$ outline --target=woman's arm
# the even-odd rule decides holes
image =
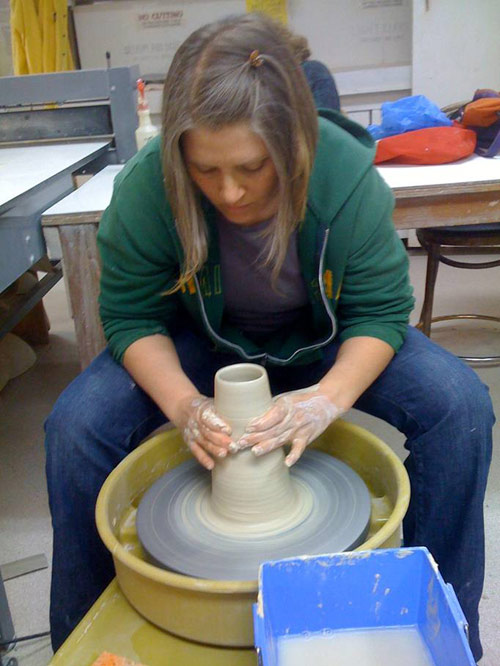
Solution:
[[[356,401],[362,394],[384,370],[394,356],[394,350],[389,344],[377,338],[363,336],[346,339],[339,348],[336,360],[331,369],[319,383],[319,391],[327,396],[330,401],[344,410],[351,408]]]
[[[230,428],[214,413],[212,401],[201,394],[183,371],[173,342],[169,337],[162,335],[151,335],[135,341],[126,349],[123,360],[124,366],[139,386],[149,395],[171,422],[179,428],[186,442],[199,462],[208,469],[212,469],[215,464],[209,454],[218,457],[224,457],[232,441]]]
[[[292,447],[285,461],[289,467],[296,462],[309,443],[315,439],[337,418],[351,407],[361,395],[385,369],[394,355],[394,350],[389,344],[379,339],[366,336],[350,338],[341,344],[335,363],[317,386],[291,392],[279,397],[274,404],[263,416],[253,420],[249,423],[243,437],[236,443],[239,448],[252,447],[252,451],[257,455],[261,455],[290,442]]]

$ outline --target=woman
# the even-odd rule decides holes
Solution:
[[[366,131],[331,110],[318,117],[306,81],[288,43],[271,20],[259,15],[248,15],[207,25],[189,37],[174,57],[165,85],[162,141],[152,141],[129,162],[116,180],[112,202],[103,217],[98,239],[103,263],[100,306],[108,347],[61,395],[47,423],[47,472],[54,531],[51,615],[54,648],[58,646],[113,576],[112,563],[95,530],[93,513],[97,493],[110,470],[154,429],[170,419],[183,433],[187,444],[202,466],[213,468],[214,460],[249,445],[257,456],[290,441],[287,464],[293,464],[307,445],[341,413],[354,406],[387,421],[406,434],[413,497],[403,526],[406,545],[426,544],[437,559],[445,579],[453,584],[470,623],[471,643],[477,659],[481,655],[477,609],[484,573],[482,506],[491,451],[492,410],[487,390],[469,368],[407,325],[413,301],[408,279],[406,254],[392,224],[393,196],[373,167],[374,145]],[[211,398],[214,372],[221,366],[245,360],[266,364],[274,394],[288,392],[236,442],[227,426],[214,414]]]
[[[328,67],[320,61],[311,59],[311,52],[307,40],[304,36],[292,33],[284,25],[280,25],[285,39],[288,39],[293,52],[301,65],[317,108],[330,109],[340,111],[340,100],[335,81]]]

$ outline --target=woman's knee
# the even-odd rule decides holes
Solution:
[[[63,442],[79,441],[87,432],[98,430],[96,422],[101,421],[107,412],[105,405],[106,399],[106,385],[100,391],[87,370],[73,380],[64,390],[58,398],[45,422],[46,443],[50,448],[62,441]]]
[[[90,473],[89,465],[93,449],[99,447],[99,440],[91,433],[97,431],[93,422],[94,416],[81,408],[78,399],[78,392],[69,387],[60,395],[46,421],[45,426],[46,469],[50,491],[51,481],[58,486],[62,483],[61,475],[71,483],[80,474],[80,470],[86,469]]]
[[[474,370],[449,354],[448,360],[441,357],[440,364],[436,364],[433,368],[435,377],[434,384],[438,383],[438,390],[433,389],[431,396],[435,398],[436,406],[447,419],[461,423],[463,427],[469,426],[470,433],[476,428],[482,430],[491,431],[495,418],[489,390]]]
[[[95,456],[116,463],[152,431],[164,423],[166,419],[159,409],[134,381],[127,371],[112,359],[109,352],[104,352],[67,387],[59,397],[45,424],[47,453],[57,452],[57,456],[70,457],[73,465],[75,460],[92,461]]]
[[[475,371],[451,354],[434,345],[422,362],[420,376],[416,382],[419,405],[413,413],[418,426],[412,431],[406,446],[414,452],[420,451],[420,455],[447,469],[453,469],[457,477],[481,478],[485,482],[491,458],[492,442],[492,428],[495,418],[488,388],[481,380]]]
[[[407,438],[406,448],[436,466],[487,470],[491,456],[492,430],[494,415],[488,389],[473,369],[414,329],[410,329],[407,340],[388,368],[368,392],[367,411],[384,419],[399,429]]]
[[[45,423],[47,453],[59,446],[72,450],[72,455],[76,456],[79,448],[88,446],[89,441],[102,442],[112,437],[113,430],[118,438],[122,436],[118,426],[122,424],[126,414],[132,415],[135,393],[140,391],[126,371],[113,360],[108,352],[102,352],[86,370],[79,375],[66,387],[57,400]]]
[[[480,423],[491,429],[494,422],[493,408],[488,388],[481,380],[475,371],[449,352],[436,344],[414,329],[410,329],[407,341],[408,345],[395,359],[397,367],[405,376],[409,392],[418,408],[420,419],[429,427],[433,421],[444,419],[457,419],[461,422]]]

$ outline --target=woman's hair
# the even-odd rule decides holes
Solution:
[[[275,221],[269,228],[264,262],[272,266],[272,275],[275,280],[284,262],[290,237],[305,215],[308,185],[315,154],[318,129],[316,108],[305,77],[287,39],[273,20],[261,14],[251,13],[241,16],[227,18],[204,26],[189,36],[176,52],[165,81],[162,118],[162,159],[167,196],[172,208],[184,253],[184,261],[178,281],[171,291],[178,289],[198,271],[206,261],[208,232],[201,205],[201,195],[189,175],[183,158],[182,137],[187,130],[198,127],[216,130],[235,123],[248,122],[251,128],[265,143],[277,172],[279,181],[279,204]]]

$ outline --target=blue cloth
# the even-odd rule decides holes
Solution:
[[[312,93],[316,107],[330,109],[340,111],[340,103],[337,88],[333,77],[329,70],[324,64],[319,61],[313,60],[307,60],[302,63],[302,68]]]
[[[452,122],[436,104],[423,95],[413,95],[415,96],[404,97],[392,102],[384,102],[381,106],[382,121],[380,125],[369,125],[367,129],[375,140],[407,132],[430,127],[451,126]]]
[[[358,401],[354,407],[385,420],[406,435],[409,454],[405,464],[411,479],[412,492],[409,510],[404,520],[404,545],[426,545],[435,557],[445,580],[453,585],[469,622],[471,647],[477,660],[481,655],[478,625],[478,607],[484,579],[484,542],[483,501],[491,456],[493,413],[488,391],[473,370],[410,326],[405,343],[387,368]],[[54,532],[53,564],[51,598],[51,627],[54,650],[58,648],[114,575],[112,559],[100,540],[95,527],[94,509],[98,491],[111,470],[165,419],[158,408],[134,382],[126,370],[105,351],[62,393],[46,423],[47,477]],[[220,367],[241,360],[232,354],[212,352],[208,341],[189,330],[182,330],[172,337],[185,372],[203,394],[212,395],[214,373]],[[323,360],[309,365],[268,367],[273,394],[315,384],[332,365],[339,345],[334,342],[325,350]]]

